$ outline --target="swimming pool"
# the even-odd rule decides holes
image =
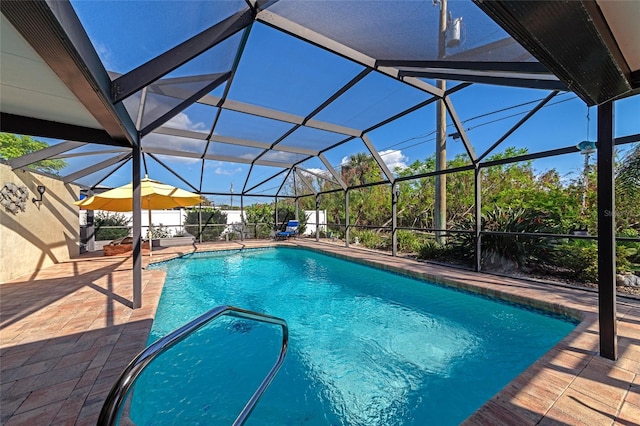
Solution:
[[[575,323],[377,269],[297,248],[264,249],[194,254],[153,266],[168,271],[165,285],[149,340],[154,341],[215,306],[229,304],[285,318],[290,327],[290,347],[283,367],[247,422],[256,425],[369,425],[458,424],[573,329]],[[162,355],[139,379],[132,402],[131,417],[139,425],[165,423],[206,424],[230,424],[274,362],[280,346],[279,328],[225,317]]]

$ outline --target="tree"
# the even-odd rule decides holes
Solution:
[[[435,177],[431,176],[405,181],[400,184],[400,195],[398,203],[398,222],[400,226],[416,227],[421,228],[433,228],[435,187]],[[423,161],[417,160],[412,163],[406,168],[398,173],[398,177],[407,177],[435,171],[435,156],[431,156]]]
[[[29,136],[24,136],[6,133],[0,133],[0,157],[7,160],[19,157],[48,147],[49,145],[45,142],[39,141]],[[61,159],[53,160],[44,160],[28,165],[27,168],[33,170],[57,175],[59,171],[67,166],[67,162]]]
[[[640,192],[640,144],[636,144],[622,160],[618,168],[616,175],[616,183],[620,184],[623,191],[631,195],[634,195]]]
[[[207,207],[202,209],[201,219],[202,217],[202,241],[209,241],[216,240],[220,235],[225,226],[215,226],[218,225],[226,225],[227,221],[227,214],[222,212],[218,209]],[[196,209],[188,210],[185,215],[185,230],[199,238],[199,222],[200,212]]]
[[[616,183],[616,224],[618,232],[632,229],[637,232],[640,231],[640,144],[636,144],[620,162],[616,171],[615,181]]]
[[[273,221],[274,213],[274,209],[272,204],[262,203],[257,203],[245,207],[246,219],[248,224],[259,224],[257,223],[271,224]]]
[[[350,225],[354,227],[372,225],[382,226],[391,218],[390,202],[391,198],[389,185],[377,185],[371,187],[361,188],[350,191]],[[358,153],[350,156],[348,162],[342,166],[341,177],[345,184],[349,187],[384,181],[384,177],[381,169],[373,157],[365,153]],[[342,197],[336,201],[332,204],[336,206],[344,204],[342,194],[333,196]]]

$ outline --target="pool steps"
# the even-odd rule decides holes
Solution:
[[[134,358],[120,375],[103,404],[97,424],[99,426],[109,426],[118,424],[120,416],[123,410],[124,404],[133,388],[133,384],[143,371],[155,358],[207,324],[223,316],[229,316],[262,322],[281,326],[283,337],[279,355],[275,363],[265,378],[261,383],[233,423],[234,426],[242,426],[250,415],[259,400],[279,370],[285,358],[288,346],[288,326],[284,319],[236,307],[223,305],[215,308],[186,324],[150,345]]]

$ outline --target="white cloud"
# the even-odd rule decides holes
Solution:
[[[288,163],[294,162],[298,159],[299,155],[294,153],[282,151],[272,150],[263,156],[262,159],[270,161]]]
[[[240,172],[242,172],[242,168],[239,167],[234,169],[228,170],[230,169],[224,169],[221,167],[217,167],[214,172],[215,174],[220,175],[230,176]]]
[[[204,150],[207,141],[162,134],[152,133],[143,138],[142,143],[143,149],[146,148],[153,153],[153,148],[165,148],[177,152],[184,152],[186,157],[194,158],[193,155],[200,156]]]
[[[403,154],[402,154],[401,150],[386,150],[378,153],[387,166],[392,172],[397,168],[401,170],[407,167],[406,160],[407,162],[409,158]],[[344,166],[350,164],[350,156],[345,156],[341,161],[340,166]]]
[[[330,177],[331,176],[329,172],[327,170],[316,168],[310,168],[306,170],[309,172],[314,173],[317,175],[328,177]],[[303,171],[302,171],[303,173],[305,172]]]
[[[177,129],[197,131],[203,130],[207,130],[205,124],[202,122],[194,122],[190,119],[188,115],[183,112],[180,112],[175,116],[165,123],[164,126]]]
[[[182,156],[173,155],[153,154],[166,163],[173,164],[193,165],[196,163],[200,163],[201,159],[197,158]]]
[[[382,159],[390,170],[393,172],[397,169],[401,170],[407,168],[406,160],[408,162],[408,157],[402,154],[401,150],[386,150],[379,153]]]

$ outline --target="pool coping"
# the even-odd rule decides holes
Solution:
[[[0,303],[3,328],[0,335],[1,423],[30,425],[37,419],[38,424],[95,424],[103,401],[118,375],[130,360],[145,347],[166,275],[162,270],[152,268],[143,270],[143,308],[131,310],[132,290],[131,258],[127,255],[106,260],[100,253],[84,255],[0,285]],[[534,307],[582,319],[573,331],[467,419],[465,424],[634,424],[640,413],[640,301],[618,298],[618,360],[611,361],[598,356],[597,294],[565,288],[454,269],[357,247],[346,248],[341,244],[298,238],[283,242],[263,241],[218,243],[162,249],[143,259],[145,265],[195,252],[279,246],[302,247],[399,273],[448,285],[462,282],[462,290],[521,304],[531,300]]]

